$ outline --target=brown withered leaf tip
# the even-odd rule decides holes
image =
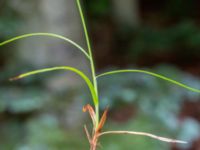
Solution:
[[[10,78],[9,81],[15,81],[20,79],[20,76],[15,76],[17,77]]]
[[[91,105],[88,104],[83,107],[83,112],[84,112],[88,111],[92,120],[94,127],[96,125],[95,112]]]

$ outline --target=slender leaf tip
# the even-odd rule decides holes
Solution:
[[[156,77],[157,78],[159,78],[166,81],[174,84],[186,89],[191,91],[193,92],[200,93],[200,90],[196,88],[194,88],[182,83],[167,77],[160,74],[159,74],[152,72],[144,70],[132,69],[126,69],[124,70],[116,70],[103,73],[96,76],[96,78],[99,78],[104,76],[116,74],[121,73],[141,73]]]
[[[15,81],[21,79],[22,77],[20,75],[9,79],[9,81],[12,81],[10,82]]]

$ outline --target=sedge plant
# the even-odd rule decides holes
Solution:
[[[11,81],[21,79],[29,76],[47,72],[59,70],[69,71],[73,72],[78,75],[84,80],[88,87],[92,98],[93,105],[89,104],[88,104],[82,108],[84,112],[88,111],[92,121],[93,126],[92,131],[89,132],[86,126],[84,126],[84,129],[88,139],[90,146],[90,150],[96,150],[98,146],[98,144],[99,138],[105,135],[110,134],[125,134],[145,136],[158,140],[171,143],[183,143],[183,144],[187,143],[187,142],[180,140],[178,140],[162,137],[152,134],[143,132],[125,131],[102,131],[102,129],[106,121],[108,110],[108,108],[106,108],[100,119],[99,106],[100,101],[99,99],[98,84],[97,86],[98,80],[98,79],[104,77],[116,74],[125,73],[140,73],[149,75],[166,81],[177,85],[188,90],[195,92],[200,93],[200,89],[193,88],[177,81],[156,73],[150,72],[150,71],[134,69],[118,70],[111,71],[100,74],[96,74],[93,56],[90,42],[84,16],[81,5],[80,0],[76,0],[77,5],[82,23],[86,41],[87,45],[87,49],[82,48],[80,45],[66,37],[57,34],[51,33],[31,33],[18,36],[5,41],[0,43],[0,46],[3,46],[9,43],[22,39],[35,36],[46,36],[56,38],[63,40],[77,48],[79,51],[83,53],[90,63],[90,64],[92,79],[85,75],[85,73],[73,67],[67,66],[61,66],[49,68],[46,68],[28,72],[15,77],[10,79]]]

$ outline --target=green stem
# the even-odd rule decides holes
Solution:
[[[90,62],[92,75],[93,83],[97,97],[98,98],[98,90],[96,76],[94,63],[93,58],[91,46],[89,38],[87,29],[84,16],[80,2],[80,0],[77,0],[77,3],[81,19],[84,31],[85,36],[88,49],[90,57]],[[99,104],[98,104],[96,106],[95,104],[96,115],[97,125],[98,127],[99,117]],[[96,100],[98,101],[100,100]]]

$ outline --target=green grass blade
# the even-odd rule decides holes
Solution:
[[[80,76],[86,83],[91,93],[93,100],[95,106],[98,105],[98,101],[93,85],[88,77],[81,71],[75,68],[67,66],[62,66],[58,67],[55,67],[42,69],[29,72],[22,74],[16,77],[10,79],[11,81],[21,79],[29,76],[38,74],[47,72],[51,71],[60,70],[66,70],[74,72]]]
[[[86,51],[87,50],[85,50],[79,45],[75,42],[71,40],[70,39],[60,35],[52,33],[28,33],[30,34],[26,34],[15,37],[0,43],[0,46],[2,46],[15,41],[26,38],[36,36],[45,36],[52,37],[56,38],[61,39],[71,44],[77,48],[82,52],[83,52],[86,57],[90,60],[90,56],[89,55]]]
[[[200,93],[200,90],[195,88],[193,88],[189,86],[184,84],[177,81],[164,76],[159,74],[144,70],[130,69],[126,70],[119,70],[107,72],[101,74],[96,77],[97,78],[103,77],[104,76],[111,75],[119,73],[126,73],[130,72],[134,73],[132,72],[137,73],[142,73],[146,74],[162,79],[174,84],[175,84],[181,87],[189,90],[195,92]]]

